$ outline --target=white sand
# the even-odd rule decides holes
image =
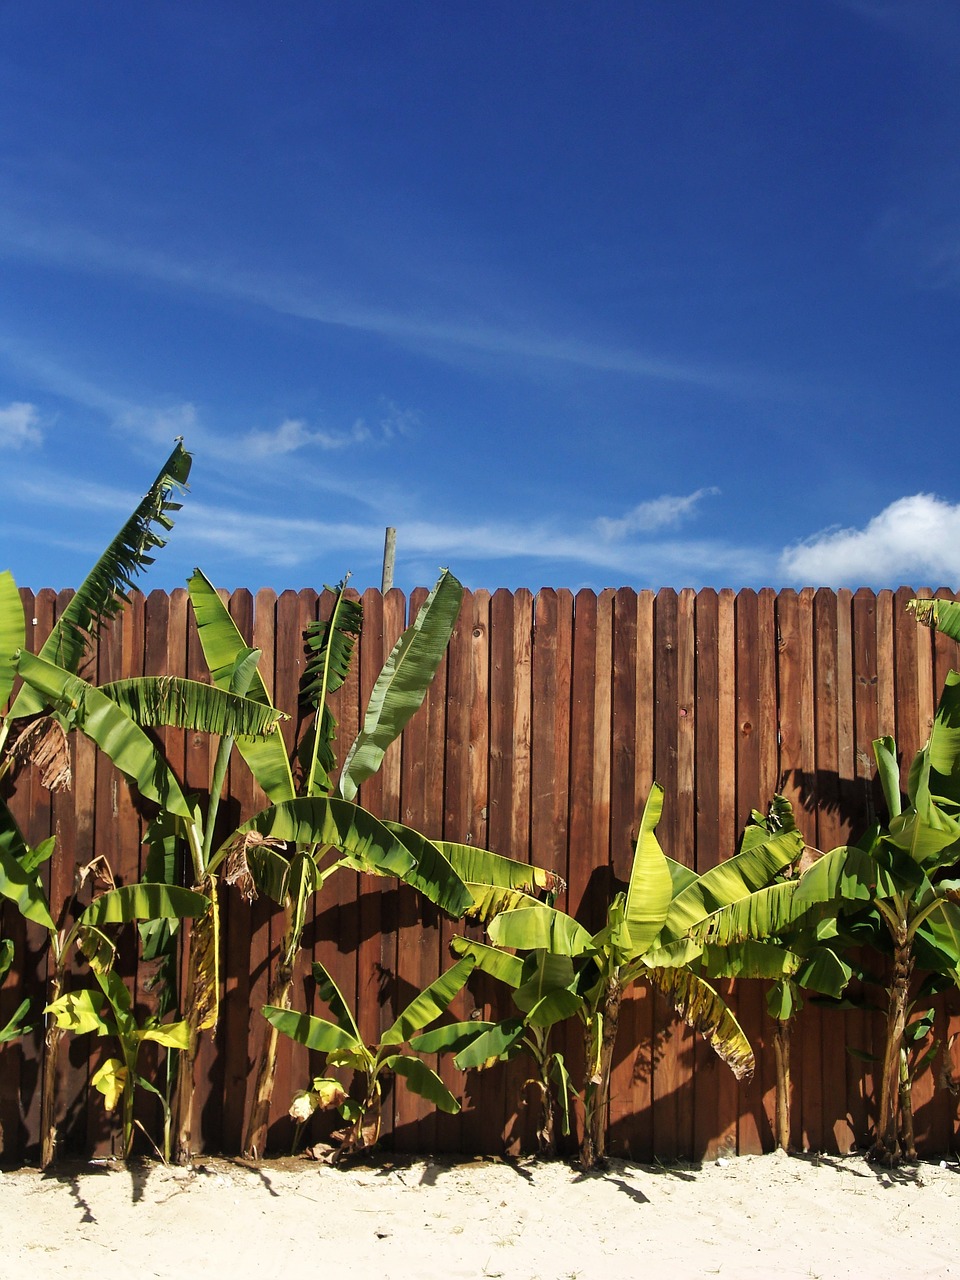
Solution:
[[[662,1167],[612,1161],[606,1173],[586,1177],[565,1164],[423,1161],[378,1163],[344,1171],[297,1159],[251,1165],[202,1158],[192,1171],[154,1165],[69,1165],[49,1177],[27,1169],[0,1175],[0,1274],[6,1280],[69,1276],[73,1280],[105,1280],[112,1276],[271,1280],[275,1277],[344,1275],[409,1280],[502,1277],[506,1280],[608,1280],[637,1277],[809,1280],[813,1278],[960,1277],[960,1167],[931,1164],[887,1174],[860,1159],[780,1156],[732,1158],[728,1163]]]

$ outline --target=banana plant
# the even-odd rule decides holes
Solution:
[[[497,1023],[479,1020],[446,1024],[415,1037],[410,1044],[418,1053],[454,1053],[454,1065],[461,1070],[483,1070],[522,1055],[532,1060],[534,1073],[521,1084],[521,1099],[532,1086],[538,1104],[537,1141],[539,1155],[550,1158],[557,1154],[556,1118],[559,1111],[561,1133],[570,1134],[570,1104],[577,1095],[563,1056],[551,1043],[552,1027],[578,1012],[579,998],[573,990],[575,975],[571,958],[537,950],[523,958],[463,937],[452,938],[450,947],[457,955],[473,959],[477,969],[508,985],[520,1015]]]
[[[152,552],[163,546],[190,469],[190,457],[179,442],[146,495],[86,577],[36,656],[25,649],[25,618],[14,579],[8,571],[0,574],[0,703],[8,701],[18,675],[22,684],[0,724],[0,780],[10,781],[16,769],[31,761],[41,768],[41,782],[52,790],[70,787],[68,733],[74,729],[89,737],[142,796],[191,827],[195,812],[147,730],[159,724],[261,736],[273,726],[279,713],[229,692],[192,681],[166,677],[123,681],[97,688],[77,674],[89,644],[105,622],[117,615],[137,574],[153,560]],[[48,930],[52,959],[48,1004],[58,998],[65,963],[66,902],[58,925],[43,892],[37,869],[53,852],[53,842],[45,842],[35,850],[28,847],[7,804],[0,798],[0,894],[14,902],[24,914]],[[52,1024],[45,1041],[42,1158],[45,1165],[52,1159],[55,1130],[53,1092],[58,1034]]]
[[[885,1038],[875,1140],[870,1154],[884,1163],[894,1164],[903,1154],[899,1140],[902,1054],[913,975],[918,962],[960,983],[960,908],[957,904],[956,868],[960,860],[960,673],[947,674],[928,741],[913,759],[906,780],[906,803],[902,794],[896,742],[890,737],[878,738],[873,745],[888,815],[886,827],[877,824],[855,845],[843,846],[825,855],[796,883],[773,887],[701,926],[699,937],[722,943],[746,937],[770,937],[796,924],[813,902],[835,901],[841,931],[889,956],[885,988]]]
[[[220,745],[211,795],[218,794],[228,752],[235,745],[272,804],[240,827],[215,851],[206,843],[202,868],[208,894],[216,867],[225,861],[226,878],[250,900],[260,892],[278,902],[284,913],[284,931],[269,991],[269,1004],[289,1008],[294,974],[309,902],[334,872],[342,868],[404,878],[455,918],[471,903],[470,896],[448,861],[431,843],[397,825],[391,830],[354,802],[359,787],[379,766],[386,750],[420,705],[446,648],[459,608],[463,587],[446,569],[411,625],[400,637],[375,684],[361,730],[348,753],[338,783],[334,784],[336,722],[327,700],[345,680],[362,622],[361,606],[346,595],[346,578],[334,590],[331,617],[308,627],[304,637],[308,658],[301,686],[301,717],[310,724],[300,743],[295,774],[279,732],[261,740],[240,737]],[[250,697],[269,706],[270,696],[244,641],[215,589],[198,570],[188,585],[203,651],[215,685],[226,687],[241,674]],[[263,1151],[275,1078],[277,1034],[272,1026],[264,1040],[244,1143],[245,1152]]]
[[[889,737],[876,740],[874,748],[888,813],[888,827],[878,830],[871,851],[877,869],[872,907],[878,914],[893,946],[892,969],[887,987],[886,1033],[874,1157],[892,1164],[900,1156],[898,1103],[901,1095],[901,1064],[911,980],[920,947],[943,957],[942,966],[960,980],[960,909],[951,877],[960,856],[960,673],[948,673],[929,740],[914,759],[907,780],[904,805],[895,742]]]
[[[117,946],[104,928],[134,921],[176,920],[203,915],[209,905],[203,896],[175,886],[142,883],[115,889],[95,898],[74,927],[67,944],[75,940],[87,958],[100,990],[85,988],[67,992],[52,1001],[45,1009],[59,1032],[70,1031],[76,1035],[96,1031],[98,1036],[115,1036],[119,1042],[122,1058],[108,1058],[91,1078],[91,1084],[104,1096],[106,1109],[111,1112],[122,1101],[122,1145],[124,1160],[131,1156],[135,1133],[134,1102],[137,1085],[157,1095],[164,1109],[163,1159],[170,1158],[170,1107],[160,1090],[137,1070],[139,1050],[149,1040],[171,1050],[186,1051],[189,1028],[184,1020],[164,1024],[155,1015],[138,1024],[128,988],[113,967]]]
[[[489,937],[496,944],[535,955],[535,987],[544,993],[524,1018],[542,1026],[562,1017],[577,1016],[583,1025],[585,1065],[583,1089],[584,1124],[579,1158],[584,1169],[594,1168],[605,1159],[610,1080],[621,1004],[626,991],[637,981],[648,981],[669,997],[681,1018],[704,1036],[740,1079],[753,1070],[753,1054],[739,1023],[697,968],[704,946],[688,937],[693,926],[723,905],[751,894],[800,857],[804,843],[792,823],[748,834],[741,852],[700,876],[665,856],[654,833],[663,808],[663,789],[655,782],[645,805],[628,886],[609,903],[606,926],[592,936],[573,918],[542,903],[533,903],[496,915],[488,926]],[[513,1020],[512,1034],[519,1041],[524,1030],[521,1020]],[[505,1049],[511,1026],[501,1024],[500,1033]]]
[[[302,1123],[315,1109],[336,1107],[347,1124],[331,1162],[376,1146],[380,1136],[384,1076],[402,1080],[409,1090],[429,1100],[436,1108],[455,1115],[462,1105],[433,1070],[416,1053],[403,1050],[415,1036],[441,1016],[464,985],[475,964],[471,956],[460,959],[424,989],[403,1010],[374,1046],[366,1045],[348,1005],[327,970],[318,961],[312,966],[318,992],[333,1014],[333,1021],[299,1013],[291,1009],[265,1005],[262,1012],[273,1027],[307,1048],[325,1054],[327,1069],[349,1071],[362,1077],[361,1098],[351,1097],[341,1080],[333,1076],[314,1079],[311,1090],[298,1093],[291,1112]]]

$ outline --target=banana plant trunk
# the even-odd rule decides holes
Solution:
[[[265,1155],[271,1105],[275,1081],[279,1031],[269,1023],[259,1058],[254,1097],[243,1145],[243,1156],[255,1159]],[[294,966],[286,957],[278,965],[270,986],[268,1003],[283,1009],[291,1008]]]
[[[915,1143],[913,1110],[912,1105],[912,1081],[909,1068],[908,1056],[905,1050],[901,1050],[900,1059],[900,1078],[899,1093],[901,1120],[900,1130],[903,1153],[908,1161],[917,1161],[917,1155]]]
[[[549,1079],[535,1082],[539,1091],[540,1115],[540,1123],[537,1130],[538,1153],[541,1157],[553,1158],[557,1155],[556,1140],[555,1119],[552,1094]]]
[[[791,1081],[790,1059],[791,1045],[791,1019],[776,1019],[774,1035],[774,1044],[776,1064],[776,1126],[778,1147],[785,1152],[789,1150],[790,1142],[790,1115]]]
[[[587,1070],[594,1069],[585,1089],[585,1110],[583,1135],[580,1151],[580,1166],[586,1170],[594,1169],[605,1161],[609,1106],[610,1081],[623,989],[618,979],[613,976],[608,980],[601,1008],[602,1028],[598,1060],[594,1061],[595,1043],[592,1019],[588,1021],[585,1036],[585,1047]]]
[[[63,1032],[51,1014],[45,1034],[41,1092],[41,1169],[47,1169],[53,1165],[57,1140],[56,1099],[57,1070],[60,1042]],[[58,967],[50,980],[48,990],[48,1004],[52,1004],[62,993],[62,973]]]
[[[219,984],[218,948],[219,944],[218,909],[215,879],[207,879],[196,887],[196,892],[205,894],[210,900],[210,906],[206,914],[194,922],[190,943],[187,979],[185,1020],[188,1026],[188,1046],[180,1052],[174,1107],[174,1162],[180,1165],[189,1165],[193,1155],[193,1138],[195,1074],[200,1035],[204,1029],[215,1029],[218,1014]]]
[[[901,1093],[901,1059],[910,981],[914,962],[911,944],[903,928],[896,940],[892,981],[889,992],[884,1055],[882,1068],[881,1087],[876,1139],[871,1153],[874,1158],[890,1165],[895,1164],[901,1156],[899,1137],[899,1104]]]

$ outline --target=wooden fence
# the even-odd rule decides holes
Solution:
[[[871,740],[890,732],[908,759],[927,737],[944,674],[959,662],[956,644],[919,627],[904,608],[913,591],[631,591],[467,592],[445,662],[422,708],[360,797],[373,812],[414,825],[430,836],[481,845],[561,872],[569,886],[563,906],[596,929],[615,880],[626,877],[642,805],[654,778],[667,790],[659,836],[666,853],[700,871],[734,852],[744,823],[779,789],[792,801],[808,843],[827,850],[863,830],[879,802]],[[773,1147],[774,1055],[760,985],[745,983],[732,997],[758,1054],[755,1077],[740,1086],[711,1050],[675,1021],[663,997],[641,989],[625,1003],[612,1085],[611,1150],[637,1158],[690,1156]],[[403,885],[342,873],[315,902],[294,1003],[316,1012],[309,960],[321,959],[358,1010],[361,1030],[372,1039],[409,997],[449,962],[448,942],[459,929]],[[281,923],[265,901],[247,908],[233,889],[224,893],[223,949],[225,994],[217,1038],[206,1037],[198,1072],[202,1140],[207,1150],[238,1151],[264,1024],[259,1012]],[[72,892],[75,865],[102,854],[122,883],[142,874],[141,824],[123,782],[88,743],[74,735],[73,794],[48,796],[30,770],[20,776],[12,804],[32,843],[56,831],[60,851],[49,867],[55,912]],[[798,1146],[844,1151],[865,1140],[876,1105],[868,1068],[844,1047],[873,1051],[882,1043],[881,1015],[806,1007],[795,1035],[794,1140]],[[386,1101],[384,1141],[398,1150],[494,1152],[532,1140],[531,1116],[521,1104],[522,1065],[460,1077],[445,1060],[439,1070],[465,1100],[460,1116],[438,1115],[401,1089]],[[206,674],[185,591],[138,596],[102,637],[90,679],[100,682],[141,674]],[[261,667],[280,707],[295,712],[304,626],[330,606],[317,592],[236,591],[228,604],[243,634],[264,652]],[[68,1150],[110,1151],[115,1128],[87,1081],[111,1047],[88,1036],[64,1042],[59,1086],[62,1144]],[[335,698],[343,750],[357,730],[360,709],[393,642],[425,595],[364,593],[365,623],[352,677]],[[5,1160],[34,1155],[39,1131],[40,1033],[0,1050],[0,1119]],[[18,972],[0,991],[0,1026],[26,993],[41,1007],[46,958],[42,935],[5,904],[1,925],[17,945]],[[920,1149],[938,1152],[954,1146],[956,1105],[940,1055],[914,1089]],[[303,1050],[282,1039],[270,1143],[280,1151],[292,1140],[285,1107],[317,1066]],[[167,731],[165,749],[190,789],[208,786],[212,743],[202,735]],[[23,592],[35,652],[69,596]],[[231,771],[225,823],[256,812],[263,799],[239,761]],[[457,1016],[487,1015],[498,993],[482,979],[458,1000]],[[936,1032],[946,1046],[960,1003],[947,998]],[[153,999],[131,953],[126,968],[146,1008]],[[155,1131],[158,1115],[143,1094],[144,1116]],[[292,748],[297,718],[283,726]]]

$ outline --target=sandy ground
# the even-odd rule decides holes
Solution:
[[[704,1165],[647,1166],[613,1160],[605,1173],[586,1176],[561,1163],[389,1161],[343,1171],[296,1159],[252,1165],[203,1158],[192,1171],[141,1163],[130,1169],[104,1162],[66,1167],[49,1176],[25,1169],[0,1175],[0,1274],[7,1280],[70,1276],[72,1280],[101,1280],[115,1275],[241,1280],[299,1274],[419,1280],[496,1277],[506,1280],[608,1280],[647,1276],[805,1279],[820,1277],[960,1277],[960,1166],[931,1164],[887,1174],[861,1159],[774,1156],[738,1158]]]

